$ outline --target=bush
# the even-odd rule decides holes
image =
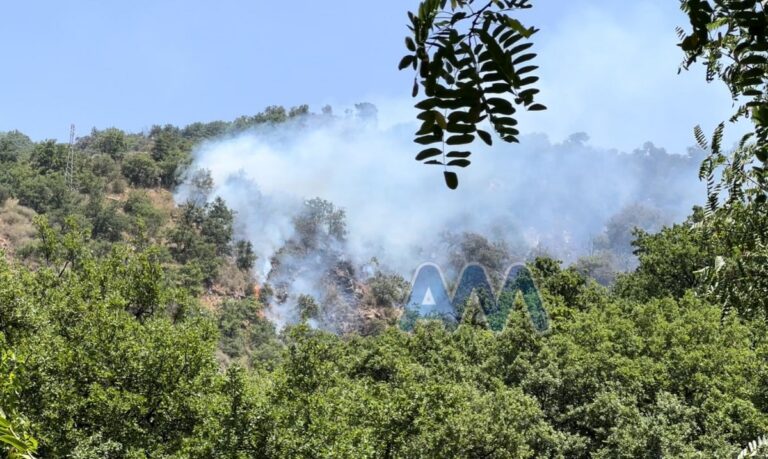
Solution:
[[[127,149],[127,144],[125,134],[122,130],[115,128],[110,128],[96,134],[96,146],[100,152],[107,155],[116,160],[120,160]]]
[[[218,323],[220,334],[220,349],[231,358],[250,357],[252,363],[257,363],[264,360],[273,360],[277,349],[275,328],[273,324],[259,314],[260,305],[251,299],[244,300],[227,300],[222,305]],[[269,355],[270,359],[266,359]]]
[[[142,191],[131,191],[126,201],[123,206],[123,210],[133,218],[135,227],[139,220],[143,221],[147,229],[151,235],[155,235],[160,228],[166,223],[166,215],[159,209],[154,207],[146,192]]]
[[[126,181],[121,178],[119,178],[111,182],[110,187],[111,192],[115,194],[121,194],[125,192],[127,185]]]
[[[252,269],[257,258],[253,251],[253,247],[251,241],[239,240],[236,244],[235,248],[236,264],[239,269],[243,271],[249,271]]]
[[[45,174],[53,172],[63,172],[65,168],[68,151],[68,146],[64,144],[58,144],[53,140],[47,140],[47,141],[37,144],[31,154],[31,166],[40,173]]]
[[[9,199],[4,206],[0,206],[0,237],[8,241],[10,247],[18,253],[19,249],[28,244],[32,241],[36,233],[33,223],[35,212],[28,208],[19,205]]]
[[[96,176],[104,178],[112,177],[119,172],[118,164],[109,155],[103,154],[91,156],[90,165],[92,171]]]
[[[56,210],[68,210],[73,202],[74,198],[73,194],[68,188],[62,175],[58,173],[35,176],[34,177],[21,183],[19,188],[16,193],[20,204],[31,208],[40,213],[44,213]]]
[[[84,210],[85,216],[89,218],[92,228],[92,237],[114,242],[121,240],[122,232],[127,229],[128,225],[126,217],[118,211],[118,205],[114,202],[109,202],[94,196]]]
[[[25,151],[30,151],[34,145],[29,137],[18,131],[13,131],[0,134],[0,162],[16,162]]]
[[[251,293],[253,288],[252,282],[249,273],[242,271],[238,268],[233,260],[226,260],[226,262],[222,263],[217,272],[217,276],[215,282],[225,295],[238,297],[247,295]]]
[[[12,194],[10,190],[7,186],[1,185],[0,186],[0,208],[4,205],[6,201],[12,197]]]
[[[159,186],[161,170],[158,164],[152,158],[148,153],[137,153],[127,157],[124,162],[122,168],[123,174],[133,186],[151,187]]]

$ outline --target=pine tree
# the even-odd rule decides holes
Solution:
[[[488,322],[481,305],[476,291],[473,291],[466,301],[463,308],[463,312],[461,320],[461,324],[481,328],[488,328]]]

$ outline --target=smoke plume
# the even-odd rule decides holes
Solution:
[[[292,257],[290,263],[309,266],[299,275],[300,267],[293,268],[292,294],[322,295],[314,288],[324,269],[343,258],[353,266],[370,266],[371,260],[408,278],[421,262],[446,263],[445,236],[471,232],[505,244],[518,261],[542,251],[567,262],[594,251],[596,239],[604,238],[610,221],[634,206],[652,210],[654,227],[683,218],[704,194],[696,172],[702,153],[692,150],[683,154],[670,154],[648,143],[630,153],[591,147],[587,134],[578,133],[557,142],[540,133],[523,136],[519,145],[499,142],[491,148],[474,145],[471,167],[459,172],[461,183],[455,192],[444,187],[440,167],[422,165],[412,160],[419,147],[412,143],[413,124],[395,124],[382,129],[373,111],[370,106],[342,117],[312,114],[202,144],[195,150],[192,170],[209,169],[214,182],[213,196],[221,196],[236,213],[237,236],[251,240],[258,256],[256,277],[267,281],[278,254]],[[310,263],[295,258],[296,250],[284,250],[296,237],[296,218],[305,210],[307,201],[318,196],[345,212],[346,232]],[[190,194],[189,184],[180,188],[176,199],[183,202]],[[297,312],[281,311],[282,321],[296,320]]]

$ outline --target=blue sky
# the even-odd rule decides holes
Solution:
[[[0,130],[20,129],[35,139],[68,137],[68,125],[74,121],[80,133],[113,126],[136,132],[157,124],[229,119],[261,111],[265,106],[309,104],[316,111],[327,102],[338,108],[368,100],[380,106],[382,121],[390,124],[410,119],[410,75],[395,68],[404,50],[405,11],[418,5],[416,0],[390,0],[381,3],[368,0],[296,0],[289,2],[254,0],[185,1],[165,0],[121,2],[76,0],[71,2],[49,1],[8,2],[4,7],[0,39],[0,53],[5,61],[0,76]],[[629,150],[648,140],[677,152],[692,144],[692,127],[699,122],[708,131],[731,111],[729,96],[722,87],[704,84],[702,72],[676,75],[680,56],[673,28],[686,22],[675,0],[647,0],[629,3],[612,0],[585,0],[577,2],[538,0],[520,19],[542,28],[535,40],[540,57],[542,98],[551,110],[523,117],[522,132],[544,132],[557,141],[578,130],[587,132],[595,145]]]

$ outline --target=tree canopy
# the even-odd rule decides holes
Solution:
[[[66,186],[62,158],[68,147],[53,141],[34,142],[19,132],[0,133],[0,455],[12,458],[147,458],[485,457],[498,458],[728,457],[756,452],[768,428],[768,208],[765,197],[764,54],[765,14],[761,2],[682,0],[693,30],[680,36],[687,66],[704,57],[711,77],[728,83],[739,105],[737,116],[750,115],[756,127],[733,152],[721,148],[724,124],[708,139],[699,128],[696,135],[707,154],[700,173],[708,186],[708,204],[676,224],[660,227],[657,216],[636,205],[609,221],[597,247],[611,255],[633,257],[636,269],[604,277],[596,256],[570,266],[540,253],[527,258],[522,282],[490,302],[485,294],[499,285],[512,256],[509,246],[478,233],[445,233],[449,265],[456,273],[469,262],[479,262],[489,270],[483,287],[458,291],[450,317],[420,317],[403,307],[410,283],[375,260],[358,265],[342,256],[353,226],[347,227],[345,210],[319,197],[299,203],[288,238],[269,261],[256,258],[257,237],[245,238],[228,203],[215,194],[211,172],[188,170],[193,146],[206,139],[312,115],[306,106],[273,108],[232,121],[155,126],[147,133],[131,134],[112,127],[78,139],[77,187]],[[529,6],[528,1],[424,0],[410,18],[409,53],[400,65],[417,71],[416,87],[423,91],[418,138],[428,148],[418,158],[443,164],[449,187],[459,184],[449,167],[467,166],[469,153],[454,150],[478,137],[490,144],[489,122],[504,141],[516,141],[515,107],[537,110],[529,37],[536,30],[522,26],[509,13]],[[315,269],[315,294],[300,294],[296,322],[278,328],[272,307],[290,300],[286,288],[304,270]],[[530,301],[546,310],[548,326],[543,334],[535,326]],[[187,176],[190,198],[175,205],[171,195]],[[656,162],[664,157],[650,144],[640,155]],[[359,104],[360,116],[375,117],[375,107]],[[270,265],[270,273],[256,280],[257,263]]]

